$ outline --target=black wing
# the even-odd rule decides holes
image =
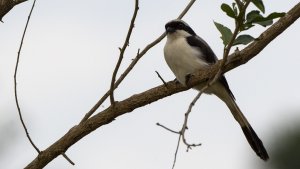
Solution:
[[[191,46],[199,48],[203,55],[202,57],[201,55],[201,59],[203,59],[210,64],[212,64],[216,63],[218,59],[208,44],[201,38],[197,36],[190,36],[186,38],[188,44]],[[219,81],[225,88],[230,95],[235,99],[235,98],[229,87],[228,83],[224,75],[222,75],[219,79]]]
[[[201,59],[205,59],[203,60],[209,63],[212,64],[217,62],[217,58],[213,51],[210,47],[204,40],[197,36],[190,36],[186,38],[188,44],[191,46],[199,48],[200,51],[202,52],[203,56],[201,56]]]

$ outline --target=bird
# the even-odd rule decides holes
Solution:
[[[176,77],[176,80],[182,84],[182,85],[186,85],[187,79],[190,75],[200,70],[202,70],[216,63],[218,59],[215,54],[211,48],[203,39],[199,37],[189,25],[184,21],[180,19],[176,19],[170,21],[165,24],[165,28],[167,39],[164,48],[164,57],[167,64]],[[248,142],[257,155],[263,160],[266,161],[270,158],[262,142],[236,103],[235,98],[224,75],[221,75],[217,80],[217,81],[207,88],[203,93],[210,94],[214,94],[224,102],[227,106],[235,119],[239,124]],[[205,81],[194,87],[193,88],[200,91],[205,85]]]

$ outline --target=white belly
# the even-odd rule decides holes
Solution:
[[[168,40],[164,48],[164,53],[165,59],[168,65],[172,71],[175,75],[178,81],[184,85],[186,80],[186,75],[193,73],[208,66],[208,64],[204,62],[204,61],[200,59],[202,54],[200,51],[193,47],[189,46],[185,39],[186,38],[178,38],[178,39],[170,41]]]

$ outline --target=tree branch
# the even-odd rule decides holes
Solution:
[[[160,42],[166,35],[166,33],[164,33],[159,36],[159,37],[149,44],[148,44],[140,53],[138,49],[138,52],[135,58],[114,84],[114,89],[116,89],[119,85],[125,78],[130,72],[133,68],[138,62],[147,52],[149,50],[154,46]],[[108,90],[92,108],[84,117],[81,121],[80,123],[82,123],[92,116],[92,115],[100,106],[108,97],[110,94],[110,90]],[[178,17],[178,19],[181,19],[187,12],[194,3],[197,0],[191,0],[189,3],[181,13]]]
[[[129,42],[133,28],[134,28],[134,24],[137,14],[139,7],[139,1],[137,0],[135,0],[135,6],[134,11],[129,28],[125,41],[122,48],[120,49],[120,53],[119,58],[114,70],[112,77],[110,88],[110,100],[112,105],[114,105],[115,100],[114,99],[115,82],[116,76],[120,66],[123,59],[124,54],[127,47],[128,45],[129,47]]]
[[[20,57],[21,52],[25,36],[27,29],[31,16],[33,10],[35,5],[36,0],[34,0],[30,11],[26,23],[22,36],[20,44],[18,51],[17,57],[14,74],[14,90],[15,100],[18,112],[19,117],[22,125],[24,129],[26,135],[30,143],[39,154],[40,152],[40,151],[36,145],[35,145],[30,136],[25,123],[23,119],[19,103],[18,99],[17,84],[17,78],[18,68]],[[2,4],[3,2],[2,0],[0,3]]]
[[[26,0],[0,0],[0,21],[3,22],[2,19],[13,7],[23,2],[28,1]]]
[[[30,143],[39,154],[40,152],[39,148],[34,144],[34,143],[30,136],[25,123],[24,119],[23,119],[21,110],[18,99],[17,84],[17,76],[19,64],[20,56],[23,44],[23,43],[27,29],[32,13],[35,6],[36,0],[34,0],[29,14],[28,17],[23,33],[20,44],[17,57],[14,74],[14,88],[15,100],[18,112],[19,117],[22,125],[24,129],[26,136],[28,139]],[[75,165],[69,157],[63,152],[62,153],[63,157],[70,163],[73,165]],[[24,2],[24,0],[15,0],[14,3],[17,4]],[[0,3],[2,4],[3,2],[2,0]]]
[[[188,88],[174,82],[168,82],[168,89],[163,85],[159,86],[138,94],[136,94],[122,101],[115,103],[114,107],[111,106],[106,109],[69,130],[66,134],[45,150],[40,153],[32,162],[25,167],[27,169],[44,168],[47,164],[82,138],[98,128],[113,121],[116,118],[122,115],[130,112],[137,108],[141,107],[176,93],[187,90],[192,87],[213,77],[218,72],[221,61],[217,61],[219,62],[205,70],[200,71],[194,74],[193,78],[188,82]],[[299,3],[290,10],[287,14],[261,34],[257,40],[241,51],[230,54],[228,62],[224,66],[222,73],[227,72],[247,62],[254,57],[268,45],[273,40],[292,24],[300,17],[300,3]]]

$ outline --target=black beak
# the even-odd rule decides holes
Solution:
[[[167,33],[174,33],[176,31],[175,28],[169,27],[167,27],[166,30]]]

